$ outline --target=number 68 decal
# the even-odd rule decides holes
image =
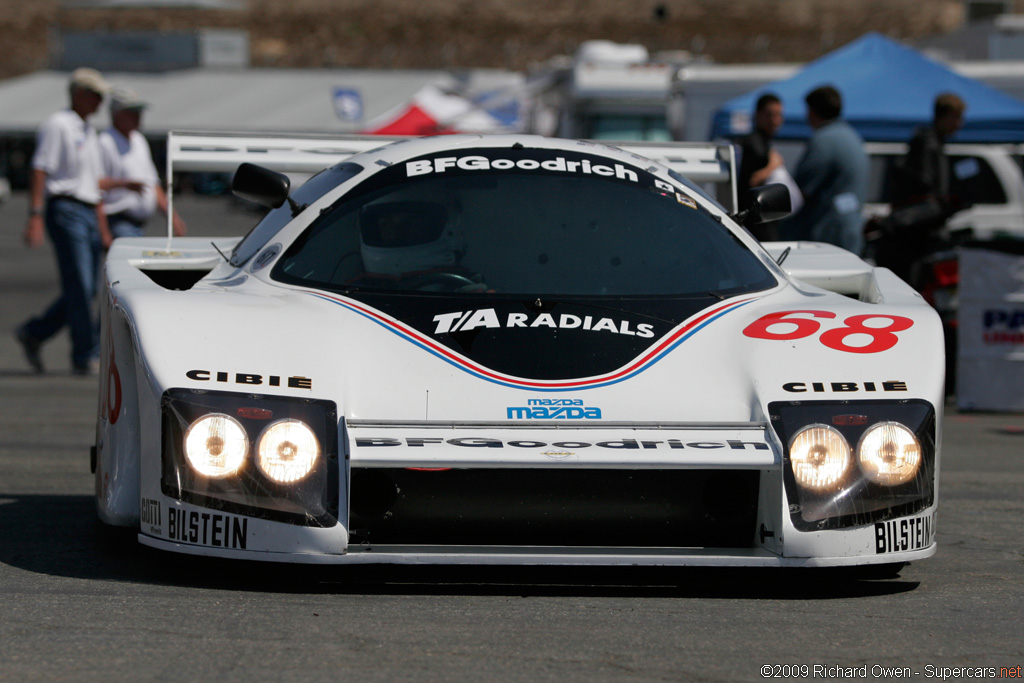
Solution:
[[[866,314],[847,317],[842,321],[845,325],[828,329],[820,334],[819,341],[825,346],[834,350],[852,353],[877,353],[891,349],[899,342],[896,333],[907,330],[914,325],[913,320],[901,316],[885,314]],[[814,318],[835,319],[837,314],[828,311],[812,310],[795,310],[767,314],[743,329],[743,334],[749,338],[783,341],[802,339],[817,334],[823,324]],[[860,342],[864,336],[870,337],[870,344],[852,345],[846,341],[854,335],[861,335],[849,341]],[[886,321],[881,326],[870,326],[866,323],[871,320]],[[812,317],[790,317],[805,314]]]

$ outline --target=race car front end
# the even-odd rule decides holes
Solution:
[[[822,566],[906,562],[933,554],[936,465],[936,414],[927,401],[775,401],[767,423],[603,423],[585,426],[563,422],[395,422],[339,418],[331,401],[283,399],[253,394],[177,389],[164,393],[160,489],[144,496],[152,524],[143,526],[143,543],[190,553],[293,562],[610,564],[770,566]],[[546,399],[552,404],[528,407],[556,415],[561,399]],[[588,410],[569,398],[565,413]]]
[[[661,341],[665,354],[650,356],[625,379],[617,372],[559,387],[491,372],[485,380],[467,360],[453,361],[430,336],[365,318],[352,300],[335,323],[315,326],[324,341],[309,358],[335,357],[330,363],[263,361],[258,351],[244,352],[216,342],[190,365],[164,356],[138,364],[160,407],[147,444],[159,457],[141,463],[142,543],[191,554],[304,563],[449,563],[770,566],[829,566],[901,563],[921,559],[935,552],[939,414],[930,394],[941,395],[941,374],[929,380],[930,368],[900,369],[902,361],[891,353],[887,362],[854,353],[833,381],[819,381],[805,370],[836,362],[836,352],[820,344],[766,339],[757,327],[772,299],[741,305],[721,304],[670,331]],[[298,292],[265,340],[276,345],[315,336],[306,319],[324,320],[339,303]],[[211,307],[208,315],[232,329],[243,324],[243,314],[227,315]],[[360,361],[369,345],[389,364]],[[750,368],[762,367],[764,356],[776,359],[752,384]],[[700,362],[715,353],[736,359],[728,364]],[[930,334],[928,317],[913,325],[913,334]],[[202,303],[189,306],[195,321],[207,319]],[[150,329],[155,315],[137,314]],[[508,330],[494,330],[495,340],[508,339]]]

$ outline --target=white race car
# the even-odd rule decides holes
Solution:
[[[271,209],[244,239],[144,238],[117,240],[107,260],[99,420],[93,458],[99,516],[106,524],[136,527],[144,545],[198,555],[307,563],[432,563],[774,566],[897,565],[934,554],[944,363],[940,320],[920,296],[895,276],[835,247],[816,243],[758,244],[742,226],[788,211],[788,196],[780,185],[753,190],[753,210],[732,215],[697,184],[724,180],[729,203],[731,160],[712,145],[613,146],[526,136],[451,136],[397,141],[273,139],[171,136],[168,155],[183,169],[237,168],[234,192]],[[330,165],[292,193],[283,173]]]

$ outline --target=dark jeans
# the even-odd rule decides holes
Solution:
[[[139,237],[144,236],[145,230],[145,222],[130,218],[123,213],[107,215],[108,225],[113,238],[126,237]]]
[[[72,363],[79,368],[85,367],[99,355],[99,320],[93,313],[93,304],[96,293],[103,251],[94,207],[67,198],[55,197],[47,202],[45,218],[46,228],[54,248],[61,282],[62,293],[41,316],[29,320],[23,328],[27,334],[41,341],[47,340],[57,334],[65,325],[69,325],[72,345]]]

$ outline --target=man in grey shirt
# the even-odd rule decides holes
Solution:
[[[805,97],[808,121],[814,131],[794,173],[794,178],[804,196],[805,205],[779,227],[782,239],[800,239],[832,243],[859,255],[863,247],[863,221],[861,211],[865,199],[868,181],[868,158],[863,149],[863,141],[853,128],[841,118],[842,100],[840,93],[833,86],[822,86],[812,91]]]

